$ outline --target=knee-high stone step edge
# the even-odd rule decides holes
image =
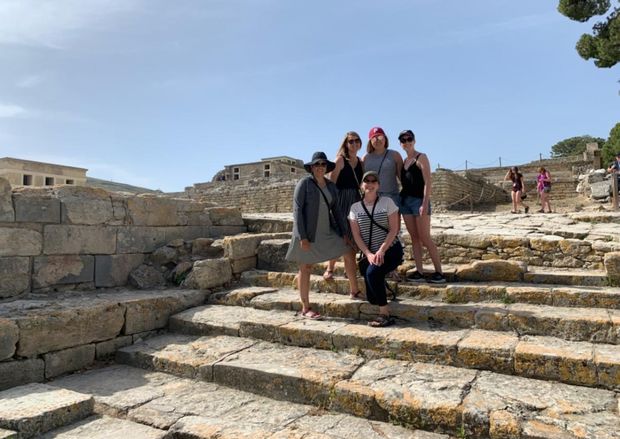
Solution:
[[[285,401],[313,405],[377,421],[389,421],[409,427],[462,437],[481,438],[569,438],[588,437],[604,439],[620,437],[617,394],[611,391],[537,380],[463,368],[382,358],[368,359],[353,353],[283,345],[245,337],[223,335],[203,336],[168,334],[117,351],[117,360],[125,364],[164,372],[187,378],[196,378]]]
[[[115,365],[57,379],[47,384],[37,384],[19,387],[0,393],[0,426],[12,426],[14,430],[0,429],[0,439],[40,437],[47,439],[104,439],[115,438],[146,439],[181,438],[204,439],[273,438],[342,439],[356,437],[375,439],[452,439],[447,435],[408,429],[385,422],[370,420],[334,412],[313,406],[280,401],[216,384],[176,377],[170,374],[148,371],[122,365]]]

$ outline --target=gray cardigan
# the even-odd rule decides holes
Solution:
[[[319,188],[314,184],[312,176],[306,176],[299,181],[295,189],[293,207],[294,220],[293,227],[293,236],[301,240],[305,239],[314,243],[318,220],[319,203],[324,203],[323,197],[320,192]],[[330,207],[336,223],[331,226],[335,228],[338,235],[342,236],[342,231],[346,230],[344,220],[335,208],[338,190],[334,183],[326,179],[327,188],[331,194],[332,198]]]

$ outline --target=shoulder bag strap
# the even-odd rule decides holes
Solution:
[[[363,201],[363,199],[361,203],[364,210],[369,217],[371,221],[371,233],[372,231],[372,225],[374,225],[386,232],[389,233],[389,229],[386,228],[375,221],[374,216],[375,208],[380,197],[377,197],[373,206],[373,208],[372,213],[369,213],[369,212],[365,205]]]

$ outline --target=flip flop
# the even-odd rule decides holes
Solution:
[[[313,320],[322,320],[323,317],[318,313],[312,310],[313,309],[309,309],[305,311],[302,310],[301,315],[302,317]]]
[[[388,315],[384,315],[380,314],[373,320],[368,322],[368,326],[375,327],[386,327],[395,324],[395,320],[390,316]]]
[[[334,276],[333,271],[331,270],[326,270],[323,275],[324,280],[333,280]]]
[[[364,300],[363,296],[362,298],[362,292],[360,291],[356,291],[358,292],[350,292],[349,294],[349,298],[352,300]]]

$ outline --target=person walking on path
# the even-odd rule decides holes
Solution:
[[[526,214],[529,212],[529,207],[522,201],[526,196],[526,191],[524,183],[523,175],[519,171],[518,167],[514,166],[510,168],[505,177],[505,181],[512,181],[512,190],[511,194],[512,202],[512,209],[511,213],[515,214],[520,212],[519,205],[523,206]]]
[[[413,255],[417,269],[408,279],[418,282],[424,281],[423,260],[423,246],[428,250],[435,271],[427,281],[431,283],[446,283],[443,273],[438,249],[431,237],[431,201],[432,185],[430,163],[426,154],[420,152],[415,149],[415,134],[410,130],[405,130],[400,133],[398,138],[406,155],[401,173],[400,180],[402,184],[400,210],[411,239]]]
[[[386,275],[402,263],[403,253],[402,245],[397,237],[399,229],[399,219],[398,208],[391,198],[386,196],[379,196],[380,183],[378,173],[374,171],[368,171],[363,174],[361,188],[364,194],[362,200],[353,204],[349,216],[349,221],[352,233],[356,243],[363,255],[359,262],[359,268],[365,282],[367,299],[370,303],[379,307],[379,315],[367,324],[374,327],[384,327],[394,324],[394,320],[390,314],[390,308],[387,301],[385,280]]]
[[[362,159],[364,171],[375,171],[379,175],[380,187],[380,196],[386,196],[392,199],[397,206],[399,205],[399,187],[398,182],[403,164],[401,155],[395,151],[389,150],[389,141],[384,131],[381,127],[373,127],[369,133],[369,139],[367,145],[367,152]]]
[[[538,168],[537,185],[537,191],[539,195],[541,204],[541,209],[537,212],[544,213],[546,206],[548,214],[552,212],[549,199],[550,195],[549,194],[551,190],[551,177],[549,171],[543,167]]]
[[[345,225],[345,220],[334,207],[338,194],[337,186],[325,177],[325,173],[333,171],[335,164],[328,160],[324,152],[315,152],[310,162],[304,164],[304,168],[312,174],[301,179],[296,186],[294,194],[293,213],[294,218],[292,238],[285,260],[299,263],[299,272],[297,278],[297,284],[302,305],[301,316],[312,319],[320,319],[321,315],[311,309],[309,299],[310,277],[312,264],[338,258],[349,250],[342,236]]]
[[[610,165],[607,170],[609,173],[616,174],[616,176],[618,183],[618,187],[620,190],[620,151],[616,153],[616,157],[615,159]]]
[[[362,163],[357,154],[361,148],[361,137],[355,132],[350,130],[345,136],[337,153],[334,169],[328,174],[328,178],[335,183],[338,189],[338,196],[336,202],[336,209],[343,218],[347,218],[352,204],[361,200],[360,188],[363,172]],[[350,249],[343,256],[346,274],[349,281],[351,299],[358,299],[360,295],[357,279],[357,270],[355,258],[356,249],[349,225],[347,220],[344,236]],[[332,280],[336,259],[330,259],[326,270],[323,276],[325,280]]]

